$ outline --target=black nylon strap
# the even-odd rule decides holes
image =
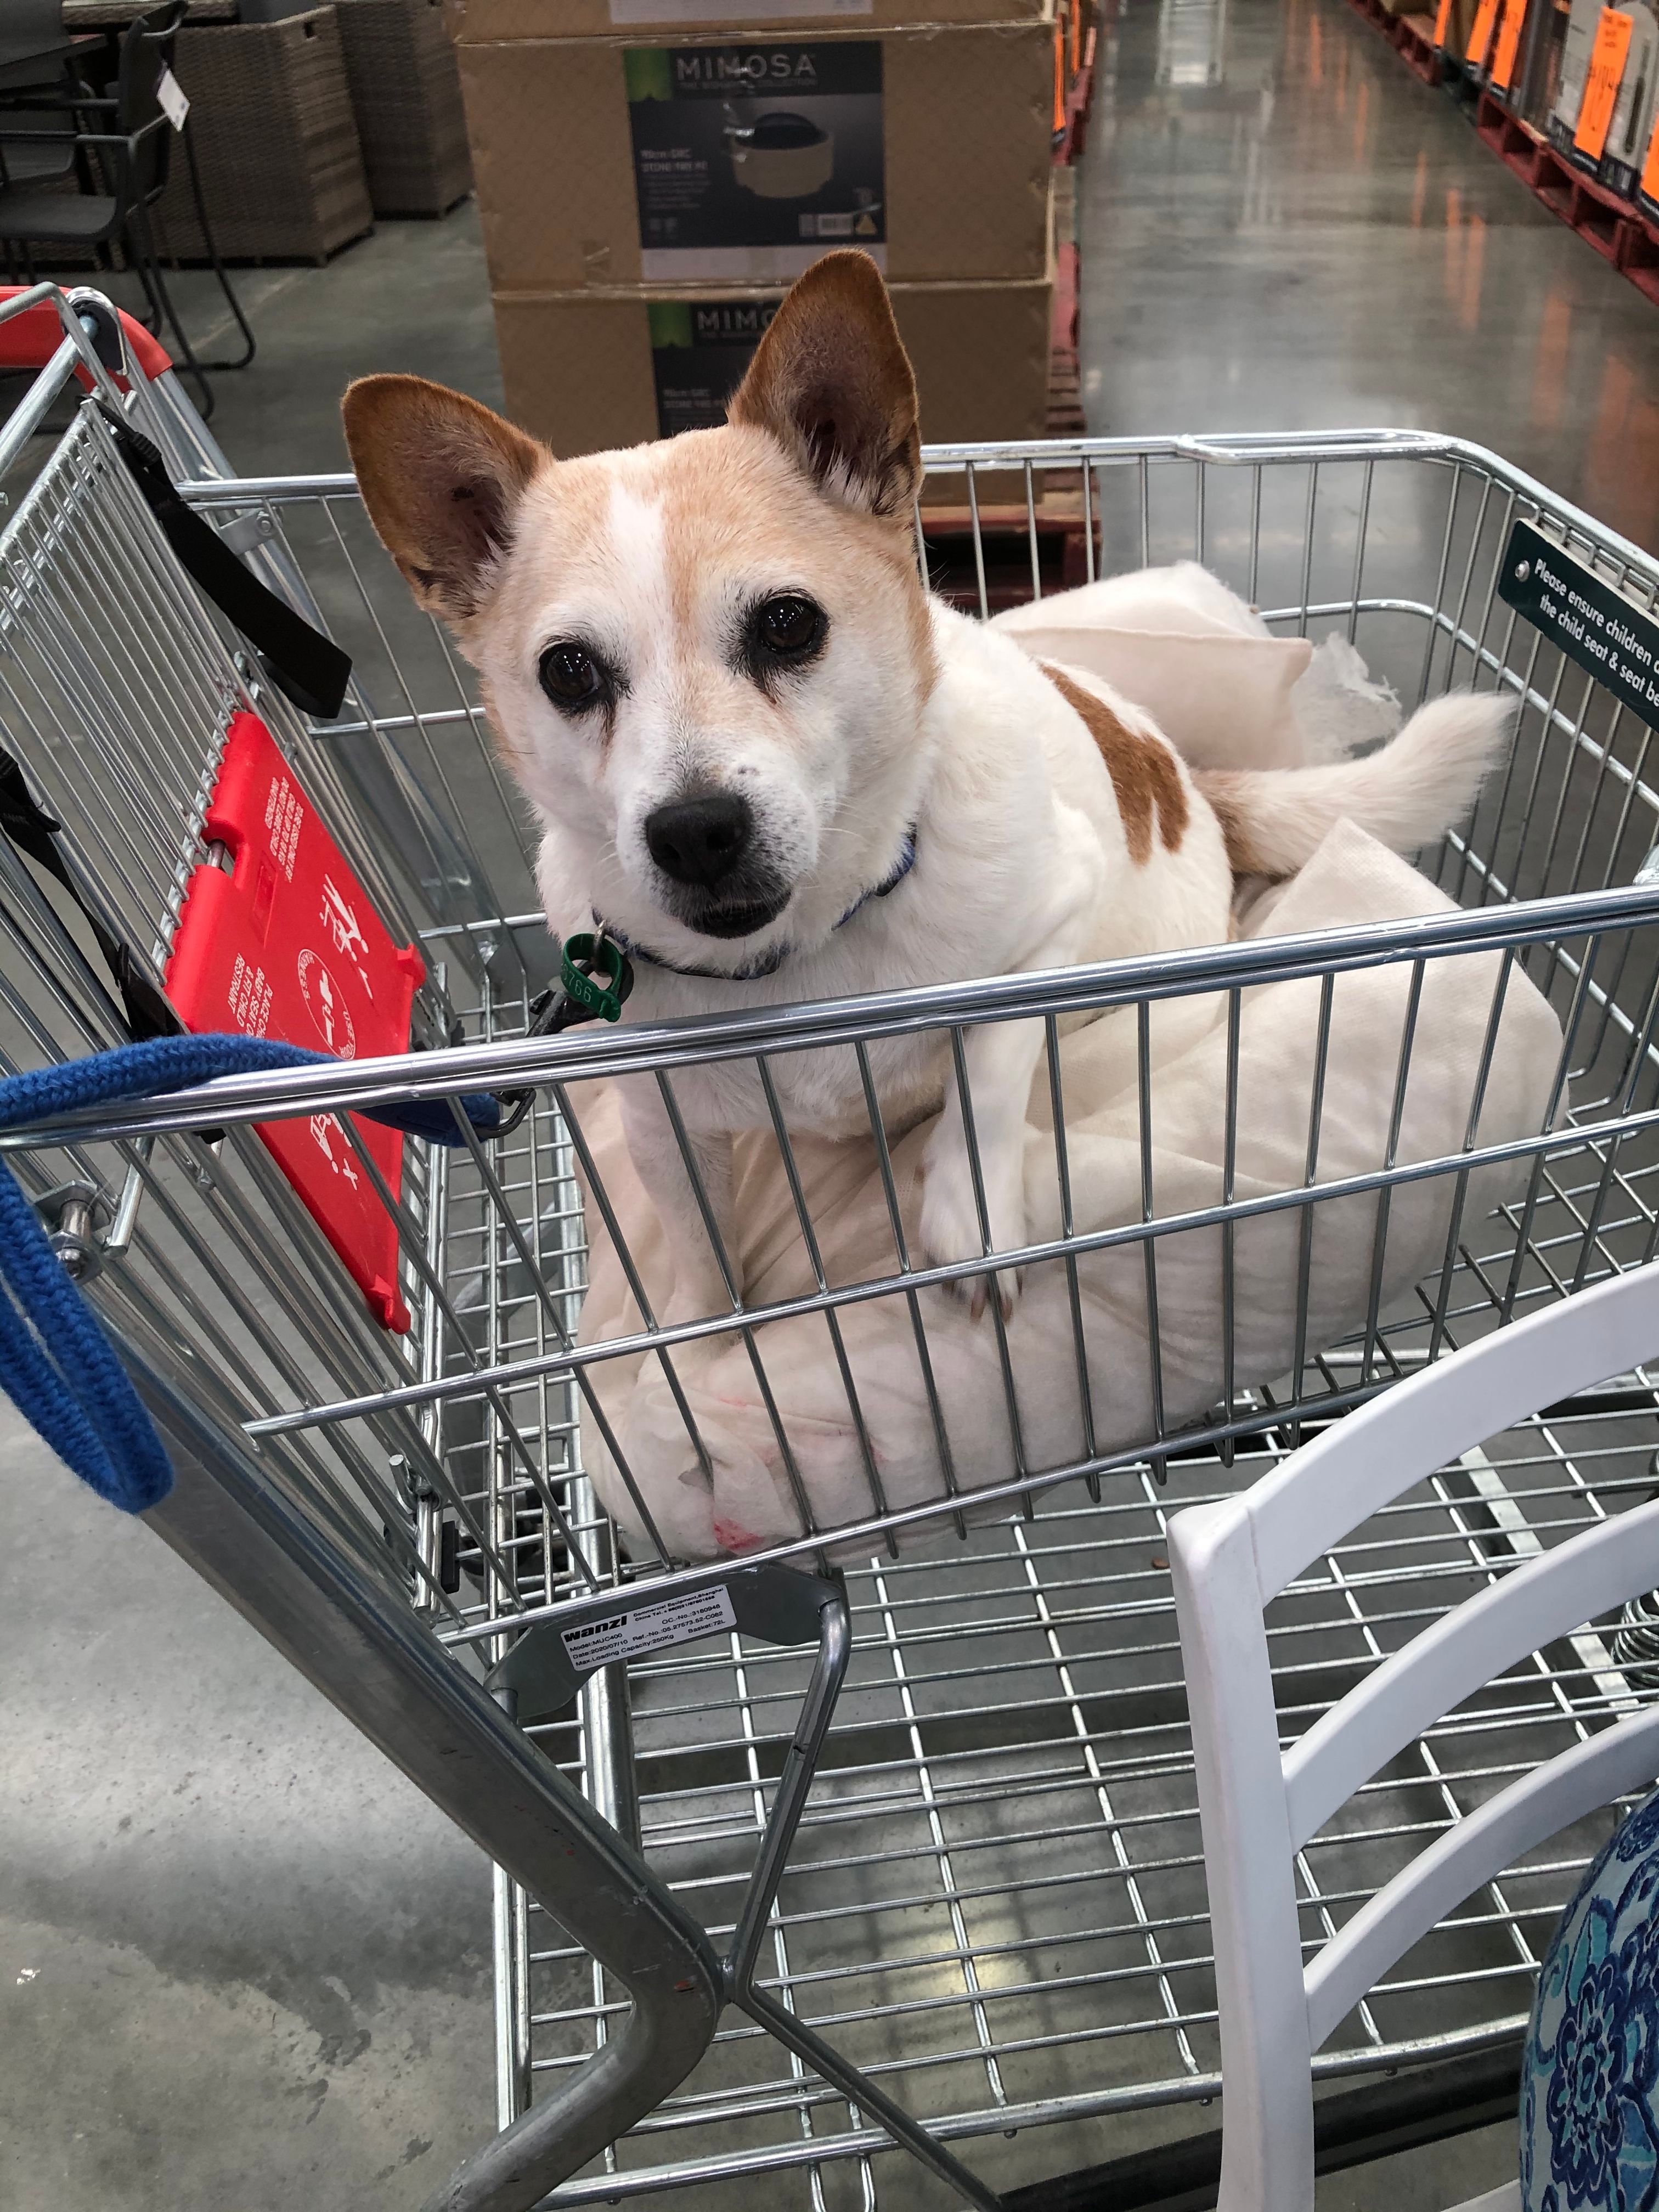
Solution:
[[[570,1027],[597,1018],[592,1011],[581,1006],[558,985],[544,991],[532,1001],[526,1038],[556,1035]],[[538,1094],[535,1087],[518,1091],[494,1093],[501,1117],[494,1134],[499,1138],[511,1135],[518,1129],[532,1107]]]
[[[85,919],[120,994],[132,1041],[182,1033],[183,1025],[163,995],[140,970],[127,945],[113,936],[89,908],[65,865],[56,841],[60,826],[38,805],[30,793],[18,762],[0,748],[0,831],[22,853],[49,873],[63,888]]]
[[[347,654],[259,581],[208,522],[179,498],[155,447],[106,404],[102,411],[127,466],[180,565],[208,597],[258,651],[267,675],[298,708],[313,715],[331,717],[339,712],[353,663]]]

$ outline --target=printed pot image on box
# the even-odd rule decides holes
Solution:
[[[693,282],[728,277],[786,282],[803,270],[828,244],[857,244],[885,266],[882,54],[878,41],[693,48],[629,47],[624,57],[644,281]]]
[[[764,198],[799,200],[818,194],[834,174],[834,138],[804,115],[783,110],[769,113],[750,125],[738,122],[735,110],[729,108],[725,133],[736,179],[740,185]]]

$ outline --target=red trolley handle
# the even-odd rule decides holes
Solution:
[[[164,345],[135,318],[94,295],[84,295],[70,301],[72,311],[95,325],[90,337],[94,349],[112,373],[120,380],[129,361],[148,382],[172,370],[173,364]],[[65,331],[61,316],[52,301],[45,301],[0,323],[0,370],[43,370],[64,341]],[[0,307],[28,288],[0,286]],[[83,386],[90,390],[93,379],[82,363],[75,370]],[[112,325],[118,319],[119,335]],[[125,338],[125,359],[120,347]]]

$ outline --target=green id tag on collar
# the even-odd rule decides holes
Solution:
[[[617,1021],[634,980],[624,954],[604,933],[580,933],[566,940],[562,949],[561,980],[567,995],[591,1013],[612,1023]],[[606,978],[602,981],[589,970],[595,966],[602,966]]]

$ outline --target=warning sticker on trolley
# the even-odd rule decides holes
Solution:
[[[1659,622],[1565,550],[1523,521],[1514,524],[1499,580],[1499,596],[1651,727],[1659,728]]]
[[[611,1662],[690,1641],[735,1626],[732,1599],[725,1585],[717,1586],[591,1622],[562,1632],[562,1639],[568,1662],[579,1671],[587,1672]]]

